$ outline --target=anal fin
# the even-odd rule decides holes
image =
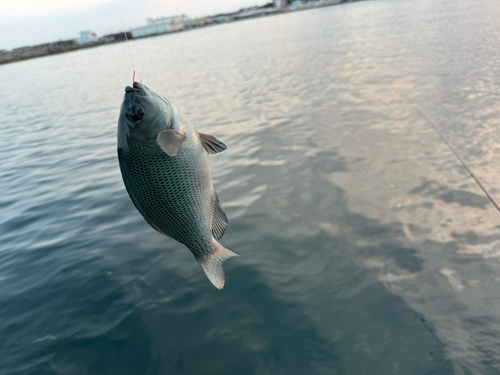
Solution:
[[[221,206],[216,192],[214,190],[214,195],[212,201],[212,218],[211,229],[213,237],[217,240],[222,238],[226,230],[228,223],[228,219],[226,214]]]

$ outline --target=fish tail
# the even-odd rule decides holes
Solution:
[[[216,288],[221,289],[224,287],[225,279],[223,267],[223,263],[228,259],[234,257],[238,255],[222,246],[221,244],[214,239],[211,246],[209,252],[196,257],[196,259],[203,269],[205,273],[208,278]]]

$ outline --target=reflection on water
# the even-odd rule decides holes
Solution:
[[[226,263],[227,284],[222,292],[213,289],[185,247],[153,231],[132,206],[121,180],[116,155],[116,124],[123,90],[131,77],[126,45],[119,44],[0,66],[4,83],[0,103],[4,119],[0,140],[0,213],[0,358],[1,374],[451,374],[496,373],[500,371],[498,301],[500,235],[497,212],[416,109],[428,116],[495,196],[500,185],[497,163],[499,32],[495,22],[500,13],[493,3],[419,0],[406,2],[384,1],[363,2],[224,25],[201,30],[130,42],[140,77],[151,88],[172,98],[201,131],[216,135],[230,147],[226,152],[210,157],[216,189],[231,222],[222,243],[242,256]]]

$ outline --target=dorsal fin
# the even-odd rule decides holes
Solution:
[[[215,137],[214,136],[201,133],[198,132],[198,133],[200,137],[201,144],[206,152],[210,154],[214,154],[219,153],[227,149],[227,147],[223,142],[219,140]]]
[[[228,224],[228,220],[226,215],[218,200],[217,194],[214,190],[214,196],[212,200],[212,222],[211,229],[214,239],[218,240],[222,238],[225,232],[226,228]]]

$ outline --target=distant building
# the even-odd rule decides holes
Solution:
[[[209,19],[210,23],[224,23],[232,21],[234,18],[233,19],[233,14],[220,14],[218,15],[210,16]]]
[[[183,15],[184,16],[166,17],[156,19],[150,18],[147,21],[149,25],[132,29],[130,32],[133,38],[139,38],[147,36],[161,34],[170,32],[183,30],[186,26],[186,24],[189,24],[190,19]]]
[[[236,13],[233,14],[233,19],[235,20],[239,20],[243,19],[263,16],[271,14],[275,12],[275,10],[271,8],[263,7],[252,7],[250,8],[245,8],[240,10]]]
[[[80,31],[80,38],[78,39],[78,43],[80,44],[84,44],[93,42],[98,40],[98,39],[97,35],[93,32],[89,30],[85,30],[87,31]]]
[[[209,22],[212,23],[225,23],[234,20],[234,13],[230,13],[228,14],[220,14],[212,16],[209,17]]]
[[[105,41],[110,42],[125,41],[128,37],[128,39],[132,39],[132,34],[129,32],[122,32],[118,33],[105,35],[99,39],[103,39]],[[126,37],[125,35],[126,33]]]
[[[193,19],[189,19],[185,20],[184,25],[185,28],[188,29],[204,26],[208,24],[209,22],[209,18],[207,17],[203,17],[201,18]]]
[[[287,0],[274,0],[275,9],[283,10],[287,8]]]
[[[266,6],[264,7],[255,7],[243,8],[238,11],[233,13],[219,14],[212,16],[208,17],[208,23],[216,24],[219,23],[231,22],[237,20],[241,20],[249,18],[264,16],[272,14],[277,11],[271,7]]]

